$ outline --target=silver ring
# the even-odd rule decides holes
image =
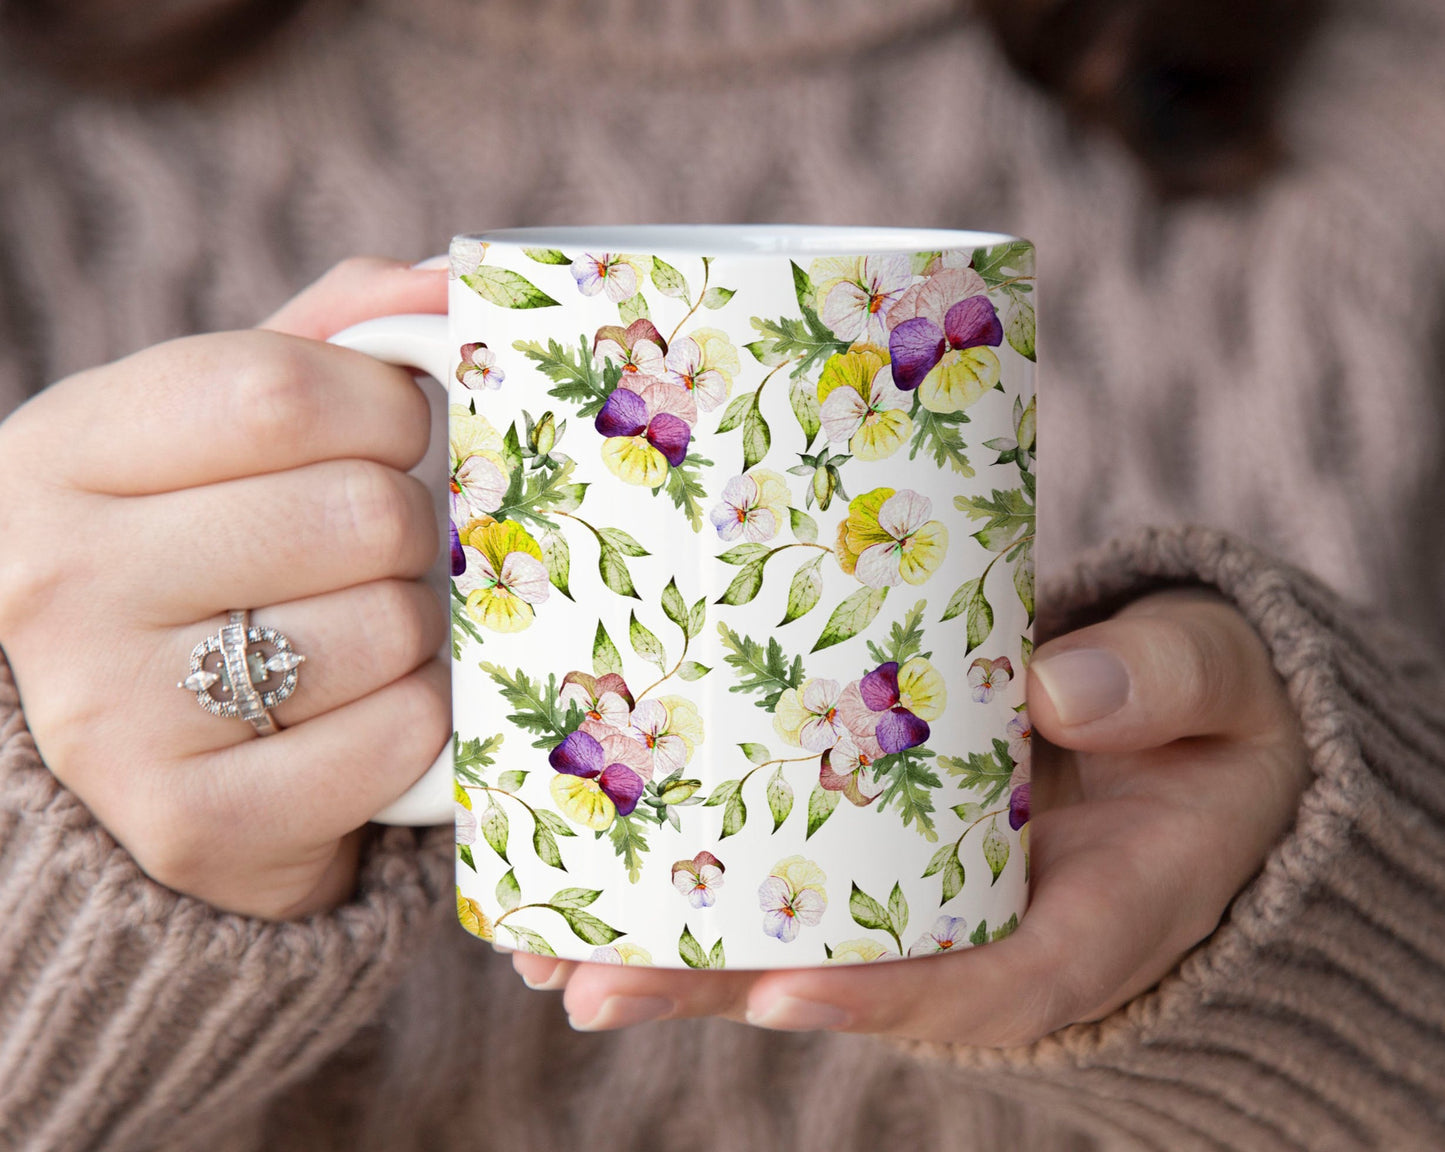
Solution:
[[[289,638],[274,629],[250,625],[246,610],[232,610],[217,634],[209,636],[196,645],[190,656],[190,673],[177,687],[194,692],[201,707],[216,717],[247,719],[261,736],[272,735],[282,730],[268,711],[295,693],[298,681],[298,667],[307,657],[296,652]],[[213,687],[218,689],[219,695],[212,695]]]

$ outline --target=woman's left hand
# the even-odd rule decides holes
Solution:
[[[1109,620],[1040,645],[1031,665],[1027,699],[1035,730],[1050,743],[1035,753],[1031,905],[1018,930],[1003,940],[955,954],[904,962],[770,971],[700,972],[570,962],[524,953],[513,954],[514,967],[532,987],[565,989],[564,1004],[573,1025],[580,1030],[616,1029],[654,1019],[719,1015],[773,1029],[850,1031],[970,1045],[1012,1046],[1031,1042],[1070,1023],[1101,1018],[1154,985],[1218,925],[1230,901],[1257,871],[1292,821],[1310,773],[1294,714],[1260,639],[1238,612],[1211,593],[1175,590],[1144,597]]]

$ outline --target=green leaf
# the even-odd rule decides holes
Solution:
[[[803,376],[792,379],[789,390],[789,401],[799,425],[805,436],[805,451],[810,450],[813,442],[821,429],[820,405],[818,399],[815,385]]]
[[[639,319],[651,319],[650,309],[643,293],[639,290],[631,297],[619,303],[619,313],[621,324],[627,327]]]
[[[755,396],[755,392],[747,392],[739,395],[730,400],[717,427],[717,433],[723,433],[732,431],[741,425],[746,414],[752,407]]]
[[[986,919],[980,921],[969,937],[969,941],[971,945],[977,946],[986,942],[988,935],[987,922]]]
[[[983,754],[971,753],[965,758],[949,756],[939,756],[939,764],[949,775],[957,778],[960,788],[971,791],[985,789],[985,794],[982,803],[986,808],[995,804],[1008,786],[1014,766],[1006,741],[994,737],[992,752]]]
[[[772,550],[768,545],[759,543],[744,543],[731,548],[718,555],[717,559],[727,564],[734,565],[742,565],[767,553]]]
[[[553,834],[565,837],[572,837],[576,834],[563,818],[552,812],[542,809],[536,809],[533,814],[539,824],[543,825]]]
[[[742,784],[742,779],[731,779],[718,784],[704,803],[703,807],[714,807],[724,804],[738,789]]]
[[[570,563],[570,550],[566,539],[555,527],[539,533],[538,542],[543,554],[543,562],[548,574],[550,582],[568,599],[572,599],[569,587]]]
[[[1032,535],[1035,527],[1035,506],[1022,488],[1006,490],[993,489],[991,497],[973,497],[957,496],[954,500],[955,507],[964,512],[970,520],[986,520],[984,527],[974,534],[974,538],[991,551],[1001,553],[1020,541],[1022,537]]]
[[[926,658],[932,654],[921,651],[924,634],[922,623],[927,601],[918,601],[905,615],[903,621],[893,623],[886,643],[881,646],[872,642],[867,643],[869,652],[876,662],[881,664],[893,661],[901,665],[914,656],[922,655]]]
[[[558,689],[555,674],[549,674],[546,682],[529,678],[521,669],[512,674],[498,665],[482,660],[478,666],[491,677],[505,699],[518,710],[506,716],[509,721],[539,737],[531,746],[539,748],[549,748],[580,725],[582,716],[576,704],[560,711],[557,702]]]
[[[753,600],[761,589],[764,581],[764,572],[767,562],[774,553],[770,551],[742,567],[717,602],[734,606],[748,603]]]
[[[1035,309],[1028,302],[1014,299],[1009,306],[1004,323],[1005,336],[1010,346],[1021,355],[1032,362],[1036,360],[1035,346],[1036,326]]]
[[[512,769],[501,773],[498,778],[498,788],[505,792],[514,793],[519,790],[528,774],[527,770]]]
[[[967,824],[973,824],[985,815],[986,806],[975,802],[965,802],[953,806],[953,810],[958,817]]]
[[[665,295],[675,299],[686,299],[690,293],[684,276],[678,269],[654,255],[652,262],[652,280],[657,289]]]
[[[1010,915],[1009,921],[992,930],[989,934],[989,938],[990,942],[998,941],[1012,934],[1018,928],[1018,918],[1016,913]]]
[[[1031,662],[1034,648],[1033,641],[1027,636],[1020,635],[1020,638],[1022,667],[1027,670]]]
[[[862,891],[855,882],[850,889],[849,911],[854,921],[861,926],[868,929],[891,932],[891,926],[888,913],[879,902]]]
[[[641,875],[643,855],[648,851],[648,845],[637,822],[638,812],[625,816],[617,815],[609,832],[609,837],[618,856],[623,860],[630,882],[637,883]]]
[[[909,910],[906,898],[900,886],[896,881],[889,898],[888,907],[889,922],[894,936],[901,936],[906,929],[909,919]]]
[[[651,554],[633,536],[619,528],[606,527],[598,529],[598,534],[612,547],[629,557],[642,557]]]
[[[494,765],[496,752],[503,745],[503,734],[490,735],[485,741],[476,737],[462,742],[459,733],[454,732],[453,741],[454,770],[457,776],[467,783],[478,784],[483,783],[480,770]]]
[[[665,670],[666,662],[665,649],[656,636],[638,620],[634,611],[630,616],[629,631],[629,640],[635,652],[643,659],[658,666],[660,670]]]
[[[818,535],[818,527],[815,519],[802,510],[794,507],[789,509],[790,525],[795,538],[802,543],[816,543]]]
[[[1032,244],[1023,240],[1013,240],[995,246],[975,249],[972,254],[972,264],[989,288],[994,288],[1005,280],[1019,276],[1032,277],[1034,269],[1034,250]]]
[[[604,583],[612,591],[621,596],[640,599],[633,582],[622,553],[604,539],[599,542],[599,572]]]
[[[570,265],[573,261],[556,248],[547,248],[529,247],[521,249],[525,255],[539,263],[551,265]]]
[[[685,636],[689,636],[689,623],[688,610],[684,600],[676,586],[675,578],[671,578],[663,592],[661,600],[661,606],[666,616],[681,629]]]
[[[955,854],[957,847],[957,843],[948,843],[938,849],[930,859],[928,866],[922,874],[923,879],[939,873],[946,865],[949,858]]]
[[[728,303],[736,293],[736,290],[715,286],[705,291],[701,302],[703,306],[711,310],[720,309]]]
[[[784,776],[782,766],[780,764],[769,780],[766,793],[768,804],[774,820],[773,832],[776,833],[791,812],[794,802],[794,790]]]
[[[851,638],[868,626],[878,614],[888,593],[888,586],[876,589],[864,587],[849,596],[835,608],[812,651],[816,652]]]
[[[498,881],[495,890],[495,896],[498,902],[504,910],[510,910],[518,905],[521,899],[520,887],[516,878],[514,869],[509,869]]]
[[[592,655],[594,675],[600,677],[609,674],[622,675],[623,666],[620,654],[601,621],[599,619],[594,639]]]
[[[800,309],[806,316],[815,311],[814,305],[816,291],[809,275],[796,261],[790,261],[795,292],[795,296]]]
[[[955,854],[950,857],[943,871],[940,904],[946,903],[957,895],[963,888],[965,881],[965,870]],[[956,849],[956,844],[949,847]]]
[[[824,554],[820,553],[800,566],[794,575],[790,587],[786,613],[779,626],[785,625],[803,616],[815,607],[821,596],[823,585],[821,570]]]
[[[556,953],[543,937],[534,930],[504,922],[501,926],[511,934],[518,950],[546,956],[556,957]]]
[[[999,878],[1008,860],[1010,849],[1008,839],[998,830],[996,817],[990,823],[982,841],[983,854],[992,874],[991,886]]]
[[[510,863],[507,856],[508,818],[504,810],[494,802],[490,802],[479,817],[479,826],[485,840],[504,861]]]
[[[788,317],[772,320],[754,317],[750,321],[752,327],[760,333],[761,339],[745,346],[764,366],[773,367],[791,360],[797,360],[791,375],[796,379],[804,376],[817,361],[848,351],[849,343],[836,338],[809,308],[803,320]]]
[[[743,796],[742,789],[738,787],[728,798],[724,810],[722,829],[719,839],[724,839],[739,832],[745,824],[747,819],[747,811]]]
[[[953,472],[970,479],[976,474],[966,454],[966,444],[958,428],[960,424],[970,422],[965,413],[933,413],[916,402],[912,415],[914,428],[910,447],[909,460],[915,459],[920,451],[926,451],[938,468],[949,467]]]
[[[602,891],[577,887],[569,887],[559,891],[547,901],[549,905],[560,908],[569,908],[578,909],[586,907],[593,903],[602,895]]]
[[[569,458],[561,467],[525,472],[519,467],[513,473],[511,483],[501,505],[493,514],[499,520],[510,519],[528,521],[539,528],[550,527],[551,523],[543,514],[550,508],[565,510],[579,505],[588,485],[571,483],[570,479],[576,468],[576,462]]]
[[[518,273],[503,268],[483,265],[474,274],[462,276],[461,281],[485,300],[498,306],[510,309],[531,309],[555,306],[559,303]]]
[[[458,850],[459,857],[462,862],[473,871],[476,872],[477,868],[474,859],[473,854],[469,845],[459,845]]]
[[[805,840],[809,838],[820,829],[837,807],[841,796],[840,792],[826,790],[820,783],[815,785],[810,795],[808,809],[808,822]]]
[[[534,851],[540,860],[552,867],[565,871],[565,866],[554,835],[551,829],[540,820],[534,823],[532,842]]]
[[[757,402],[757,394],[754,392],[754,404],[748,409],[743,422],[743,430],[744,470],[751,468],[764,459],[769,451],[771,443],[770,430]]]
[[[1013,571],[1013,582],[1021,604],[1025,607],[1028,617],[1028,622],[1032,624],[1035,612],[1035,565],[1031,543],[1023,547]]]
[[[886,783],[878,801],[878,811],[887,810],[895,801],[904,826],[916,825],[918,832],[931,842],[938,838],[931,815],[934,810],[931,792],[941,787],[941,779],[927,766],[926,758],[933,754],[926,749],[918,748],[880,757],[873,766],[875,778]]]
[[[765,367],[771,368],[776,367],[787,362],[789,357],[780,349],[779,342],[774,338],[770,338],[751,342],[743,345],[746,350],[752,354],[757,361]]]
[[[612,927],[590,913],[572,908],[557,908],[573,933],[586,943],[596,946],[608,944],[626,933]]]
[[[685,925],[678,944],[679,956],[689,968],[698,969],[704,969],[708,967],[708,961],[701,945],[693,935],[689,927]]]
[[[771,757],[770,751],[766,746],[759,743],[743,742],[738,745],[747,759],[755,765],[767,762]]]
[[[726,965],[723,937],[719,937],[710,951],[708,959],[708,967],[712,969],[724,969]]]
[[[580,335],[576,349],[571,349],[550,338],[545,348],[538,342],[517,340],[512,347],[526,356],[556,385],[547,392],[551,396],[580,405],[579,416],[595,416],[620,379],[620,369],[615,365],[608,365],[599,370],[598,363],[591,353],[586,335]]]
[[[913,276],[924,276],[935,261],[942,257],[942,251],[924,251],[910,254],[910,271]]]
[[[745,635],[740,635],[719,621],[718,629],[725,650],[724,660],[734,669],[738,683],[729,687],[732,692],[762,693],[762,699],[755,702],[765,711],[772,712],[785,689],[800,687],[805,677],[801,657],[795,657],[789,662],[776,638],[769,638],[766,648]]]
[[[676,507],[683,512],[694,531],[700,531],[703,522],[702,501],[708,499],[708,491],[703,479],[704,471],[714,465],[712,461],[699,455],[688,455],[681,464],[669,468],[665,484],[665,491]]]
[[[682,662],[678,669],[678,676],[685,681],[695,681],[706,675],[711,669],[707,666],[691,660]]]
[[[965,583],[954,592],[940,620],[945,621],[966,613],[966,625],[967,647],[965,655],[981,645],[992,631],[994,618],[992,607],[985,596],[981,577]]]

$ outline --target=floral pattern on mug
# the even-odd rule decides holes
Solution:
[[[710,852],[705,850],[698,853],[693,859],[677,861],[672,867],[671,875],[673,885],[688,901],[691,907],[698,909],[714,906],[717,899],[717,891],[723,884],[725,865]]]
[[[826,875],[817,864],[795,854],[777,862],[759,889],[759,904],[764,913],[762,931],[784,943],[796,940],[801,926],[815,926],[820,922],[827,906]]]

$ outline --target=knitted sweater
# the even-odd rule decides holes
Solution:
[[[1126,157],[1075,130],[1009,73],[982,32],[949,0],[713,0],[367,0],[316,6],[239,76],[189,99],[102,100],[7,77],[0,105],[0,414],[47,380],[180,333],[250,323],[337,257],[362,250],[420,258],[458,230],[518,223],[754,219],[997,227],[1031,236],[1040,252],[1042,632],[1065,630],[1161,583],[1200,583],[1220,589],[1260,631],[1299,714],[1314,774],[1295,823],[1215,933],[1155,988],[1111,1016],[1012,1051],[886,1046],[864,1037],[772,1035],[720,1021],[652,1024],[618,1035],[571,1034],[553,997],[524,990],[506,962],[453,925],[450,831],[379,830],[368,848],[357,897],[328,915],[280,925],[224,914],[154,884],[38,760],[4,659],[0,662],[0,1148],[57,1149],[772,1149],[932,1148],[1427,1149],[1445,1141],[1445,679],[1428,646],[1445,638],[1442,545],[1425,534],[1445,506],[1440,434],[1445,270],[1445,115],[1438,102],[1445,15],[1431,0],[1340,3],[1316,40],[1283,114],[1292,163],[1257,194],[1232,202],[1154,203]]]

